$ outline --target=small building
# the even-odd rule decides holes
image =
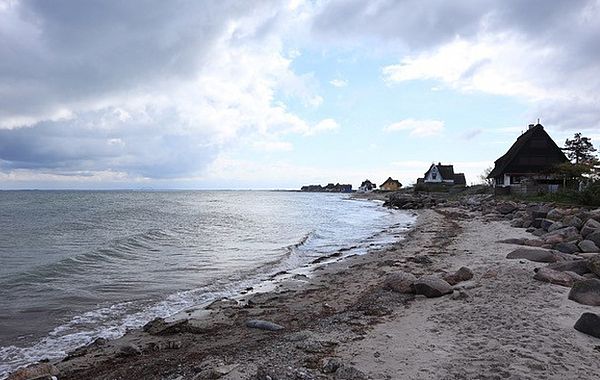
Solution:
[[[562,182],[560,178],[552,174],[553,168],[558,165],[568,161],[566,156],[544,129],[540,123],[535,125],[530,124],[527,131],[521,135],[505,154],[495,161],[495,166],[489,174],[487,179],[493,179],[494,187],[508,188],[507,192],[527,193],[543,191],[551,192],[556,191]]]
[[[466,186],[466,179],[464,173],[455,173],[453,165],[443,165],[440,163],[436,164],[432,164],[429,169],[425,173],[423,178],[419,178],[417,181],[418,184],[433,185],[460,186]]]
[[[377,186],[369,180],[368,179],[364,181],[363,181],[360,186],[359,189],[360,192],[369,192],[374,190]]]
[[[387,191],[394,191],[399,190],[402,186],[402,184],[397,180],[393,179],[389,176],[388,178],[384,183],[380,185],[380,190]]]

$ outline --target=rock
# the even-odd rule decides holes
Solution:
[[[560,252],[550,250],[538,248],[519,248],[509,253],[506,257],[508,259],[525,259],[530,261],[547,263],[551,263],[561,261],[574,260],[577,256],[565,254]]]
[[[453,292],[451,296],[450,295],[451,299],[456,300],[467,299],[469,298],[469,294],[466,291],[462,290],[453,290]]]
[[[557,222],[552,223],[548,228],[548,232],[552,232],[560,229],[565,227],[562,222],[557,221]]]
[[[600,247],[600,230],[593,232],[588,234],[586,237],[587,240],[589,240],[593,241],[596,245],[596,246]]]
[[[509,214],[518,209],[517,203],[510,201],[507,202],[503,202],[499,204],[496,206],[496,210],[500,213],[504,215]]]
[[[588,219],[581,229],[581,234],[584,238],[588,235],[593,232],[600,231],[600,222],[597,221],[593,219]]]
[[[367,380],[368,378],[364,373],[352,366],[342,365],[335,373],[334,379],[345,380]]]
[[[519,218],[515,218],[511,220],[510,225],[511,227],[520,228],[524,227],[524,223],[525,223],[523,219]]]
[[[572,300],[581,304],[593,306],[600,306],[600,280],[596,279],[586,279],[588,280],[575,282],[569,293],[568,298]]]
[[[551,226],[555,223],[553,220],[547,219],[542,219],[540,223],[540,228],[541,228],[546,231],[548,231]]]
[[[536,274],[534,275],[534,279],[537,280],[550,283],[567,287],[571,287],[575,281],[569,274],[545,267],[537,270]]]
[[[193,380],[216,379],[218,379],[228,374],[238,367],[240,365],[234,364],[229,365],[224,365],[208,368],[203,370],[194,377],[193,376]]]
[[[565,227],[545,234],[541,237],[547,242],[549,242],[549,239],[553,237],[559,236],[563,237],[561,241],[570,241],[576,239],[580,237],[579,232],[575,227]]]
[[[7,380],[25,380],[44,379],[48,379],[59,375],[59,370],[53,365],[49,363],[36,363],[20,369],[12,373],[8,376]]]
[[[596,257],[589,258],[587,261],[587,265],[589,269],[590,272],[599,277],[600,277],[600,256],[594,256]]]
[[[576,330],[581,332],[595,337],[600,339],[600,316],[593,313],[585,312],[579,318],[574,326]]]
[[[564,225],[574,227],[578,229],[582,228],[583,223],[582,219],[574,215],[570,215],[565,217],[562,221]]]
[[[600,249],[593,241],[585,239],[587,240],[583,240],[578,243],[578,247],[581,251],[582,252],[590,253],[591,252],[600,252]]]
[[[413,283],[413,287],[416,294],[424,295],[429,298],[438,297],[448,294],[453,292],[452,286],[441,278],[431,275],[423,276]]]
[[[392,291],[400,293],[414,293],[414,289],[412,287],[413,284],[417,279],[413,274],[401,271],[390,274],[387,276],[385,280],[383,285],[384,289],[392,290]]]
[[[507,239],[496,241],[499,243],[511,244],[520,245],[524,245],[525,238],[510,238],[508,239]]]
[[[574,260],[570,261],[564,261],[552,263],[547,266],[547,268],[563,272],[568,271],[573,272],[577,274],[582,275],[590,272],[587,260]]]
[[[454,273],[452,274],[446,274],[442,277],[447,283],[451,285],[455,285],[463,281],[467,281],[473,278],[473,273],[469,268],[465,267],[462,267]]]
[[[246,322],[246,327],[250,328],[254,328],[263,330],[272,331],[276,331],[284,329],[285,327],[281,325],[269,321],[261,320],[250,320]]]
[[[560,221],[565,215],[563,211],[559,209],[555,208],[553,209],[552,209],[547,213],[546,218],[552,220],[556,221]]]
[[[561,252],[571,254],[575,253],[580,252],[579,248],[577,244],[573,242],[562,242],[557,244],[554,248],[555,249]]]
[[[342,366],[342,362],[337,358],[326,358],[323,360],[322,371],[322,372],[326,374],[330,374],[335,372]]]
[[[141,355],[142,353],[141,349],[136,345],[134,344],[126,344],[119,347],[119,349],[118,356],[125,357]]]
[[[180,320],[172,322],[167,322],[162,318],[156,318],[143,326],[143,331],[148,333],[152,335],[169,335],[186,332],[191,333],[200,333],[204,331],[202,328],[192,325],[189,320],[185,319]]]
[[[545,234],[545,231],[541,228],[536,228],[535,230],[531,232],[534,236],[541,236]]]
[[[597,221],[600,222],[600,208],[590,211],[587,213],[588,217]]]
[[[543,244],[544,246],[544,241],[535,239],[526,239],[523,241],[523,245],[535,247],[541,247]]]

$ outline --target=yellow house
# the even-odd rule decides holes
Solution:
[[[398,180],[392,179],[390,176],[384,183],[380,185],[380,190],[387,191],[394,191],[399,190],[402,186],[402,185]]]

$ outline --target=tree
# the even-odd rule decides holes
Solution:
[[[570,161],[574,162],[576,164],[582,163],[585,164],[590,164],[594,165],[597,160],[594,153],[596,150],[591,142],[591,139],[587,137],[582,137],[580,133],[575,133],[573,139],[566,139],[565,146],[562,150],[567,152],[566,154]]]
[[[479,177],[479,178],[483,184],[490,186],[493,186],[494,182],[494,179],[492,178],[488,178],[489,175],[493,169],[492,167],[487,167],[483,172]]]

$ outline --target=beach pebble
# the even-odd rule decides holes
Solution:
[[[142,353],[141,349],[137,346],[133,344],[128,344],[121,346],[119,349],[118,356],[122,356],[124,357],[141,355]]]
[[[323,373],[328,374],[336,372],[342,365],[342,362],[337,358],[326,358],[323,360],[322,371]]]
[[[7,380],[23,380],[46,379],[51,378],[59,375],[59,370],[53,365],[49,363],[37,363],[24,368],[22,368],[12,373],[8,376]]]
[[[246,322],[246,327],[250,328],[254,328],[263,330],[272,331],[276,331],[284,329],[285,327],[281,325],[269,321],[261,320],[250,320]]]
[[[451,285],[442,279],[438,277],[431,275],[423,276],[413,283],[413,287],[416,294],[424,295],[429,298],[438,297],[448,294],[452,293],[453,289]]]
[[[600,280],[596,279],[586,279],[588,280],[575,282],[569,293],[568,298],[572,300],[581,304],[593,306],[600,306]]]
[[[443,277],[444,280],[451,285],[455,285],[459,283],[460,282],[467,281],[473,278],[473,274],[472,270],[466,267],[462,267],[454,273],[450,274],[445,274]]]
[[[596,314],[587,312],[583,313],[574,326],[575,329],[581,332],[595,337],[600,339],[600,317]]]
[[[401,271],[390,274],[387,276],[384,282],[383,287],[385,289],[391,290],[395,292],[402,293],[414,293],[414,289],[412,287],[413,284],[417,279],[413,274]]]

